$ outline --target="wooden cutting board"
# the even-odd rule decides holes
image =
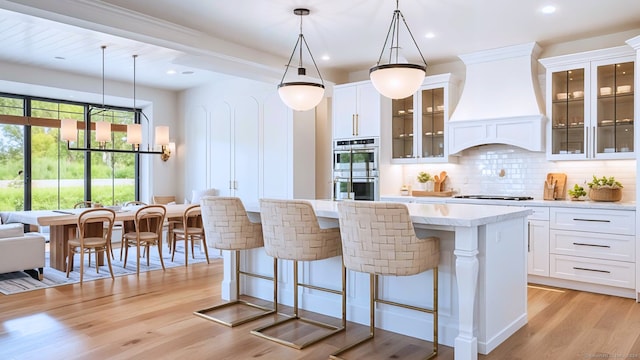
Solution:
[[[566,197],[566,186],[567,178],[566,174],[562,173],[548,173],[545,183],[545,187],[544,200],[564,200]]]

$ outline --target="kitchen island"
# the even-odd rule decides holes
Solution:
[[[417,233],[421,236],[434,235],[441,239],[441,260],[439,268],[439,343],[455,347],[455,359],[476,359],[478,352],[486,355],[527,322],[527,284],[526,261],[527,217],[532,211],[521,207],[487,206],[460,204],[407,204]],[[430,306],[429,302],[432,285],[430,272],[408,277],[381,277],[379,291],[381,297],[389,299]],[[431,317],[405,309],[399,309],[378,305],[377,327],[431,341]],[[368,275],[349,271],[347,278],[348,305],[346,318],[350,321],[368,325]],[[301,275],[305,281],[320,285],[334,285],[340,277],[341,257],[301,264]],[[306,288],[300,296],[300,307],[339,318],[339,299]],[[311,200],[322,227],[338,227],[337,202],[322,200]],[[252,270],[269,274],[270,259],[261,248],[244,253],[244,261]],[[222,288],[223,298],[228,300],[235,291],[232,287],[235,282],[233,268],[234,257],[225,251],[224,277]],[[291,299],[292,286],[290,278],[292,264],[282,263],[280,269],[279,299]],[[265,281],[248,280],[242,292],[264,299],[270,299],[273,291]],[[259,204],[247,204],[246,209],[253,221],[259,221]]]

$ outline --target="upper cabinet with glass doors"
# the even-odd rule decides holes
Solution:
[[[547,116],[549,120],[549,128],[547,140],[547,157],[551,160],[604,159],[634,159],[634,53],[630,47],[624,46],[614,48],[539,60],[547,68]]]
[[[449,162],[447,142],[445,133],[450,111],[449,97],[452,87],[452,78],[450,74],[439,75],[426,77],[421,88],[416,94],[404,99],[392,100],[391,133],[391,141],[392,163],[414,163]]]

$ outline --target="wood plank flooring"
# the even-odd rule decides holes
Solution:
[[[327,359],[329,354],[354,339],[367,333],[367,327],[349,323],[346,332],[302,350],[293,349],[249,334],[250,330],[273,321],[271,316],[231,329],[194,315],[193,311],[206,308],[220,302],[221,260],[214,260],[211,265],[199,264],[130,276],[57,287],[8,296],[0,295],[0,359],[179,359]],[[529,287],[529,323],[490,354],[479,359],[625,359],[640,358],[640,305],[629,299],[561,289]],[[429,349],[430,343],[379,330],[377,340],[348,353],[350,359],[417,359],[422,349]],[[454,359],[452,348],[440,345],[438,359]]]

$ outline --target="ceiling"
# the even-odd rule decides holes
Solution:
[[[303,32],[324,78],[340,82],[350,72],[366,70],[377,62],[396,4],[394,0],[206,0],[59,0],[46,2],[39,0],[0,0],[0,61],[95,76],[102,75],[102,56],[100,46],[105,44],[105,77],[130,83],[133,76],[133,54],[138,54],[136,78],[139,84],[174,90],[186,89],[218,78],[223,74],[241,75],[275,82],[283,72],[298,35],[300,18],[293,14],[293,8],[306,7],[312,13],[303,19]],[[543,46],[625,31],[640,29],[640,2],[635,0],[401,0],[399,6],[429,65],[456,61],[459,54],[535,41]],[[412,62],[418,61],[419,55],[410,42],[401,41],[405,56]],[[553,15],[540,12],[544,5],[555,5],[557,10]],[[168,75],[167,70],[175,70],[176,74]],[[426,33],[434,33],[432,38],[425,37]],[[403,28],[400,36],[407,36]]]

